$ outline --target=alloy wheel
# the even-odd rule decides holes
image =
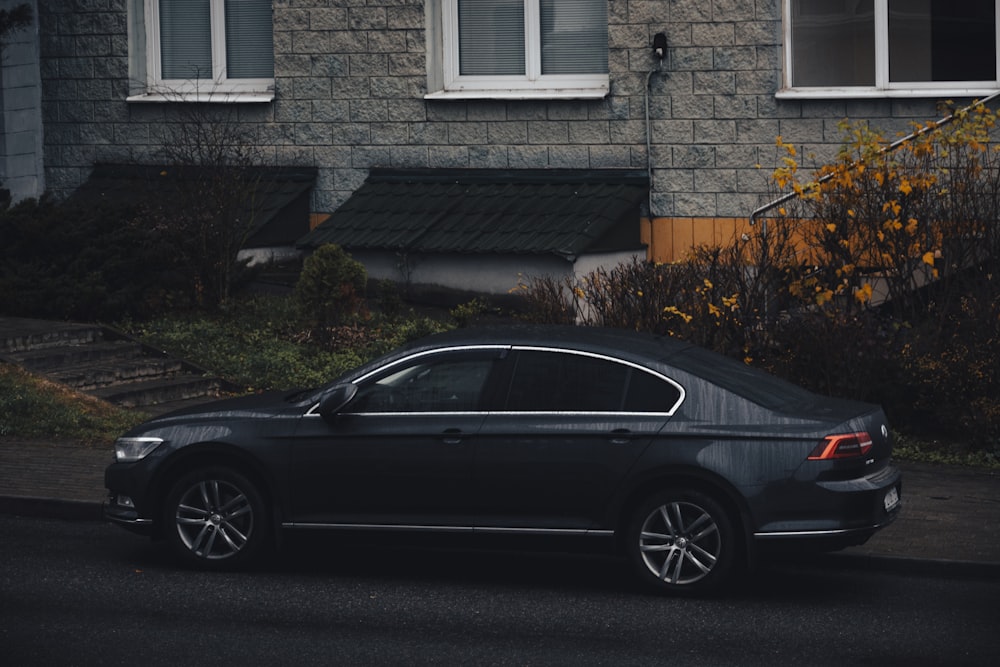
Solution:
[[[186,549],[197,558],[212,561],[226,560],[234,557],[246,548],[253,536],[255,528],[255,516],[254,505],[248,494],[233,482],[223,479],[210,478],[194,481],[182,492],[176,504],[174,519],[177,535]]]
[[[677,500],[655,506],[642,523],[638,537],[638,546],[642,561],[647,569],[661,581],[669,585],[682,586],[696,583],[710,574],[719,562],[723,547],[723,543],[718,523],[708,510],[692,502]]]

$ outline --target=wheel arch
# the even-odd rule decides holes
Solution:
[[[257,486],[258,491],[272,510],[272,521],[277,538],[281,523],[281,504],[276,480],[263,463],[245,450],[230,444],[219,442],[206,442],[192,444],[181,448],[162,464],[150,484],[151,492],[149,496],[152,505],[150,513],[153,518],[153,538],[160,538],[164,527],[161,519],[167,495],[175,482],[183,476],[199,468],[214,467],[228,468],[241,473]]]
[[[681,466],[661,469],[647,475],[630,489],[618,506],[615,521],[615,543],[620,552],[624,552],[627,529],[631,516],[644,501],[654,494],[675,488],[683,488],[698,491],[711,497],[722,505],[741,538],[739,542],[741,561],[748,567],[752,567],[754,555],[754,546],[752,517],[747,503],[743,496],[732,484],[722,477],[702,469]]]

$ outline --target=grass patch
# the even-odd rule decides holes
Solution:
[[[369,319],[317,331],[303,322],[292,300],[273,296],[258,296],[239,301],[224,311],[165,316],[139,324],[124,325],[125,329],[145,343],[186,359],[249,391],[319,386],[366,361],[409,341],[454,327],[454,323],[448,319],[412,315],[406,319],[376,316]]]
[[[953,441],[928,438],[905,434],[896,434],[893,449],[893,458],[904,461],[965,466],[995,469],[1000,469],[1000,459],[991,451],[978,449],[972,450]]]
[[[34,376],[15,366],[0,363],[0,436],[32,439],[67,440],[89,445],[107,445],[123,432],[145,419],[145,415],[120,408],[52,382]]]

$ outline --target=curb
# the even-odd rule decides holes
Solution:
[[[928,576],[937,576],[946,575],[952,577],[987,579],[1000,578],[1000,562],[971,561],[876,554],[858,554],[833,552],[819,555],[811,562],[821,565],[827,564],[838,568],[864,570],[889,573]]]
[[[101,503],[90,501],[81,501],[21,496],[0,496],[0,514],[6,514],[26,517],[70,520],[103,521],[103,507]]]

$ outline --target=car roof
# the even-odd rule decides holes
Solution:
[[[416,341],[409,352],[442,347],[473,345],[504,345],[561,348],[606,355],[643,364],[662,364],[687,373],[771,409],[801,403],[815,398],[812,392],[755,367],[691,343],[666,336],[615,328],[563,325],[514,324],[453,330]]]
[[[638,358],[661,361],[667,359],[694,345],[673,338],[628,330],[602,327],[536,324],[503,324],[498,326],[463,328],[437,334],[415,342],[412,349],[473,345],[503,345],[565,348],[625,358]]]

